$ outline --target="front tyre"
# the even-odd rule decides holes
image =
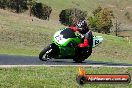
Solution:
[[[50,54],[52,51],[52,47],[49,46],[51,45],[48,46],[41,51],[39,55],[39,59],[42,61],[46,61],[51,58]]]

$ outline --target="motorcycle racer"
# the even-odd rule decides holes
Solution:
[[[82,20],[80,21],[74,25],[70,26],[66,28],[61,29],[54,34],[52,38],[52,43],[47,46],[41,51],[39,55],[39,59],[42,61],[46,61],[50,59],[74,59],[72,60],[78,63],[80,63],[86,59],[90,56],[92,52],[92,48],[96,47],[97,46],[102,43],[103,39],[102,36],[93,36],[91,31],[90,31],[88,26],[85,20]],[[77,34],[74,32],[79,32],[80,34],[77,33]]]
[[[88,50],[92,53],[93,37],[91,30],[90,32],[87,22],[85,20],[81,20],[75,25],[73,25],[69,26],[70,29],[75,32],[78,31],[80,33],[81,33],[82,36],[84,36],[84,40],[82,44],[81,42],[78,46],[80,48],[84,48],[89,47],[90,50]]]

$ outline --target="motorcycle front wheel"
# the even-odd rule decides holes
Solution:
[[[41,51],[39,55],[39,59],[42,61],[46,61],[52,57],[50,55],[52,51],[52,47],[48,46],[46,47]]]

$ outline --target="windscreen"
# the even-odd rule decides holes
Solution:
[[[68,38],[75,38],[76,36],[74,32],[69,28],[67,28],[60,33],[60,34],[64,36],[62,37],[67,39]]]

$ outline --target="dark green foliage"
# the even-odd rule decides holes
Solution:
[[[5,9],[7,8],[11,10],[16,12],[17,13],[23,12],[24,11],[28,9],[27,2],[29,0],[0,0],[0,8]]]
[[[0,0],[0,8],[3,9],[9,9],[14,12],[19,13],[23,12],[29,9],[27,8],[30,8],[30,17],[31,15],[32,14],[37,17],[41,19],[45,19],[44,20],[48,19],[49,21],[49,17],[52,11],[52,8],[51,7],[44,4],[35,2],[35,0]]]
[[[59,15],[59,20],[62,24],[67,26],[68,25],[75,25],[77,21],[82,20],[80,19],[85,19],[86,15],[87,16],[86,12],[83,11],[79,9],[75,8],[72,8],[68,9],[62,10],[60,14]]]
[[[36,3],[32,6],[31,10],[31,14],[32,14],[37,17],[41,19],[46,20],[48,19],[49,20],[50,15],[52,11],[52,8],[51,7],[41,3]]]
[[[103,8],[99,7],[93,12],[93,16],[89,17],[89,20],[88,18],[91,27],[93,31],[96,31],[100,33],[106,33],[104,34],[110,33],[110,30],[113,25],[112,24],[112,19],[114,16],[113,17],[113,12],[108,8]]]
[[[2,9],[6,9],[7,8],[9,4],[9,0],[0,0],[0,8]]]
[[[10,0],[10,3],[8,7],[12,10],[13,10],[17,13],[23,12],[24,11],[28,9],[27,2],[27,0]]]

